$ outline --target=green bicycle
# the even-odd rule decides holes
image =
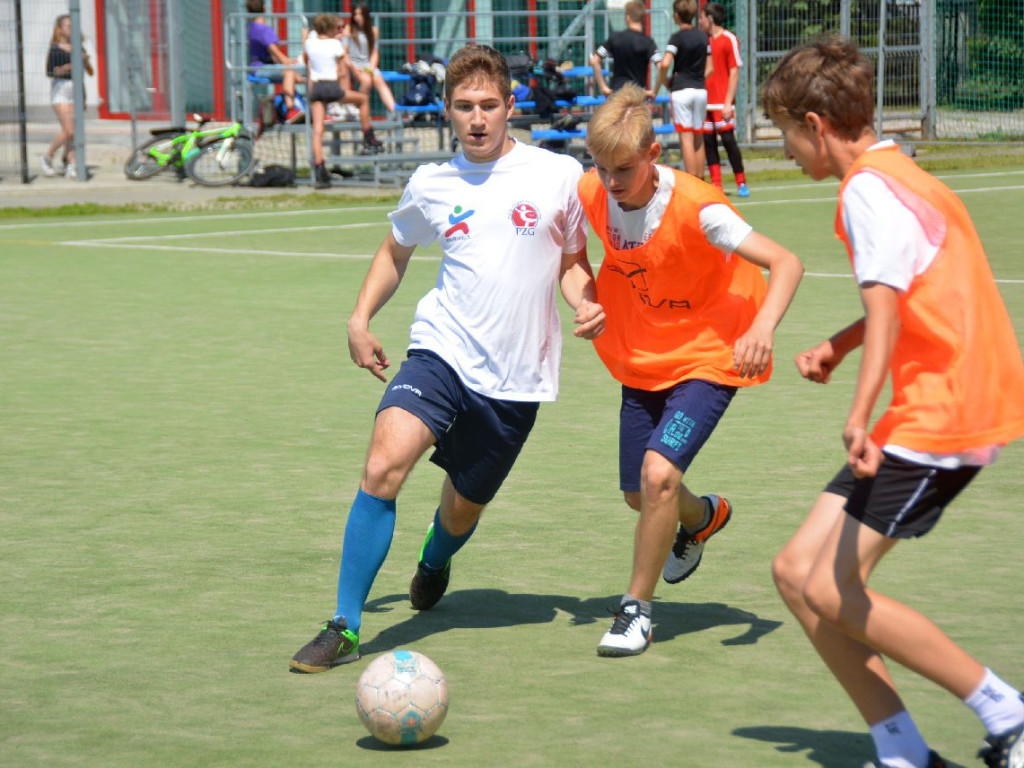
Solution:
[[[137,147],[124,166],[126,177],[132,180],[147,179],[171,167],[203,186],[223,186],[235,183],[250,173],[256,162],[254,140],[241,124],[236,122],[226,127],[203,129],[207,119],[195,113],[192,118],[198,123],[194,130],[170,127],[151,130],[152,138]]]

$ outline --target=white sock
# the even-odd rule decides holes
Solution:
[[[639,603],[641,615],[650,618],[652,613],[652,602],[641,600],[627,593],[622,596],[621,604],[634,601]]]
[[[879,761],[888,768],[927,768],[930,752],[927,745],[908,712],[904,710],[887,719],[870,726],[870,732],[875,745]]]
[[[1024,722],[1024,701],[1022,701],[1020,692],[995,675],[990,669],[986,668],[984,677],[976,690],[963,701],[979,718],[990,734],[1001,735],[1013,729]]]

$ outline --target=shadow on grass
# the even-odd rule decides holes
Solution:
[[[389,745],[371,736],[361,737],[355,744],[360,748],[368,751],[391,752],[403,752],[431,750],[446,746],[450,741],[444,737],[436,734],[420,743],[409,745]]]
[[[783,753],[806,753],[807,760],[830,768],[837,765],[860,765],[875,758],[875,750],[870,734],[840,731],[819,730],[786,726],[755,726],[734,729],[733,734],[739,737],[778,744],[776,751]],[[965,768],[958,764],[946,761],[947,768]]]
[[[568,614],[570,625],[587,625],[611,621],[612,611],[620,599],[620,595],[582,600],[564,595],[522,594],[493,589],[457,590],[447,594],[435,608],[385,629],[360,648],[365,653],[374,653],[410,645],[425,637],[457,628],[484,629],[553,622],[560,614]],[[660,643],[679,636],[716,627],[736,625],[744,629],[737,636],[722,641],[723,645],[751,644],[781,626],[781,622],[759,618],[755,614],[719,603],[657,603],[654,614],[654,634]],[[368,602],[364,610],[366,614],[387,613],[391,604],[408,602],[407,593],[384,596]]]

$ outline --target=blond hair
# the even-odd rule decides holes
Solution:
[[[610,95],[595,111],[588,125],[585,144],[593,158],[611,158],[618,154],[627,153],[633,155],[646,152],[653,145],[655,138],[652,118],[645,91],[633,83],[627,83]]]

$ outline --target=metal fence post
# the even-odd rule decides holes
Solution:
[[[183,89],[184,77],[184,65],[181,48],[181,27],[180,0],[166,0],[169,77],[170,115],[172,125],[185,125],[185,109]]]
[[[876,135],[880,141],[883,137],[885,66],[885,40],[887,9],[887,0],[879,0],[878,50],[877,59],[876,88]]]
[[[73,98],[74,144],[76,179],[80,182],[88,181],[86,158],[85,120],[84,116],[85,102],[85,81],[81,18],[80,0],[70,0],[69,6],[72,34],[71,45]]]
[[[22,183],[28,184],[31,181],[28,170],[27,143],[27,127],[24,70],[24,47],[22,23],[22,11],[21,0],[15,0],[15,24],[16,44],[17,88],[19,132],[19,148]]]

